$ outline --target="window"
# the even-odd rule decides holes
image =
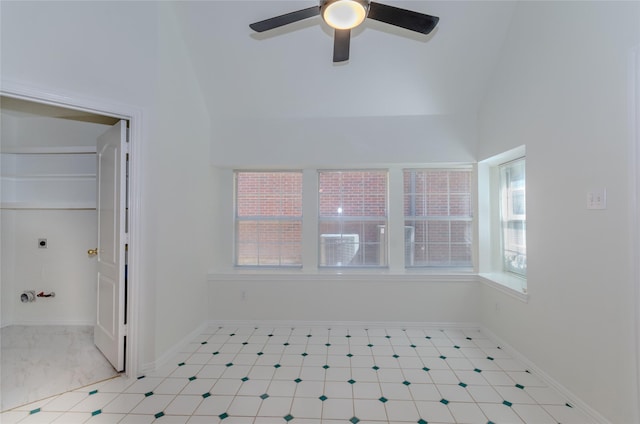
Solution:
[[[504,271],[515,273],[522,276],[526,276],[527,265],[526,250],[526,211],[525,180],[525,159],[521,158],[499,166],[500,192],[499,200],[500,204],[501,242],[502,258]]]
[[[237,266],[302,266],[302,172],[255,172],[235,171],[235,237],[236,243],[235,262]]]
[[[472,239],[473,227],[471,191],[472,175],[471,169],[405,169],[403,173],[404,179],[404,205],[405,267],[472,267]]]
[[[375,170],[351,171],[319,171],[319,267],[380,266],[387,266],[387,239],[386,235],[387,217],[387,171]]]

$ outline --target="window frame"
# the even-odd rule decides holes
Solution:
[[[389,268],[389,241],[386,235],[386,229],[389,225],[389,169],[371,168],[346,168],[344,169],[317,169],[317,222],[318,233],[317,234],[317,244],[318,252],[316,265],[318,269],[354,269],[363,268],[372,269]],[[321,178],[323,173],[367,173],[365,172],[379,173],[384,175],[385,186],[384,193],[384,216],[362,215],[363,216],[347,215],[343,215],[341,211],[339,216],[323,215],[322,210],[322,194]],[[354,265],[348,264],[335,264],[331,265],[323,264],[323,244],[323,235],[338,235],[338,233],[322,233],[322,225],[326,223],[340,223],[342,228],[344,223],[365,223],[384,222],[378,225],[378,234],[385,234],[384,239],[384,244],[369,242],[358,237],[357,244],[367,246],[378,245],[378,264],[362,263]],[[341,231],[339,234],[341,239],[346,234]],[[348,241],[343,243],[347,246],[352,243]],[[350,261],[358,254],[359,248]],[[340,247],[340,243],[336,243],[336,247]],[[367,192],[361,195],[366,196]]]
[[[474,196],[475,192],[473,185],[475,180],[473,167],[470,165],[466,166],[449,166],[427,167],[415,168],[402,168],[403,188],[402,198],[403,202],[403,219],[405,231],[404,236],[405,260],[404,265],[405,269],[436,269],[469,270],[474,268],[475,223],[474,222]],[[438,193],[438,195],[447,195],[447,214],[443,215],[430,215],[426,213],[423,215],[406,215],[404,208],[406,195],[429,195],[428,189],[421,193],[413,192],[408,194],[404,186],[405,172],[423,172],[428,173],[429,171],[442,172],[447,172],[447,191]],[[448,259],[447,263],[437,264],[407,264],[407,260],[411,254],[406,251],[409,244],[406,239],[406,231],[407,227],[412,227],[406,222],[449,222],[448,235],[448,241],[438,243],[448,245]],[[468,179],[469,188],[466,193],[458,192],[452,194],[463,194],[469,196],[469,215],[465,216],[459,215],[451,215],[451,185],[450,172],[463,172],[468,173]],[[464,243],[452,242],[451,237],[452,233],[451,222],[467,222],[471,224],[468,230],[470,235],[470,240],[467,244],[469,249],[469,261],[463,264],[452,263],[452,246],[466,244]],[[415,249],[415,240],[413,243]],[[425,244],[431,244],[426,241]]]
[[[502,268],[504,272],[512,273],[522,278],[526,278],[526,178],[526,158],[523,156],[498,165],[499,181],[499,191],[500,231],[501,235],[500,240],[500,244],[502,260]],[[524,255],[517,251],[511,248],[513,244],[508,241],[510,237],[509,230],[512,228],[510,224],[519,224],[522,228],[524,243]],[[516,188],[512,187],[512,181],[510,175],[506,175],[514,165],[522,164],[524,187],[520,188]],[[524,211],[522,214],[514,213],[515,203],[514,192],[521,192]],[[509,261],[507,257],[514,254],[520,257],[524,257],[524,267],[520,267],[513,265],[513,261]]]
[[[247,269],[255,268],[264,269],[272,268],[277,269],[300,269],[303,265],[303,234],[304,216],[303,212],[304,198],[303,170],[251,170],[237,169],[233,171],[233,196],[234,200],[233,207],[233,264],[234,268]],[[299,174],[300,184],[299,200],[300,202],[300,215],[296,216],[280,215],[257,215],[239,216],[239,193],[238,180],[239,174],[252,174]],[[240,247],[239,226],[241,222],[250,222],[253,221],[258,225],[262,222],[274,222],[278,223],[291,222],[300,222],[300,237],[298,245],[298,251],[299,263],[287,264],[282,263],[283,256],[279,248],[278,260],[278,264],[260,264],[260,248],[259,231],[256,235],[257,255],[255,264],[240,264]],[[276,244],[280,247],[285,245],[292,246],[296,243],[281,243],[271,243]]]

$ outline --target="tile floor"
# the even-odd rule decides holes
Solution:
[[[2,424],[19,423],[187,423],[191,424],[218,423],[343,424],[392,423],[524,423],[533,424],[558,423],[594,423],[590,419],[478,330],[374,328],[333,328],[213,327],[208,329],[164,367],[137,379],[117,378],[3,412],[0,416]]]
[[[0,410],[4,411],[26,403],[85,386],[92,383],[110,378],[118,374],[95,346],[93,342],[93,326],[27,326],[13,325],[0,329]]]

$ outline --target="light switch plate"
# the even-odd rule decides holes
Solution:
[[[606,209],[606,189],[600,189],[596,190],[590,191],[587,194],[587,209],[594,210],[599,210]]]

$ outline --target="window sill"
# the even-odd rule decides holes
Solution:
[[[478,274],[479,281],[486,285],[504,293],[510,296],[526,303],[529,297],[526,291],[526,279],[509,273],[499,272],[495,273],[484,273]]]

